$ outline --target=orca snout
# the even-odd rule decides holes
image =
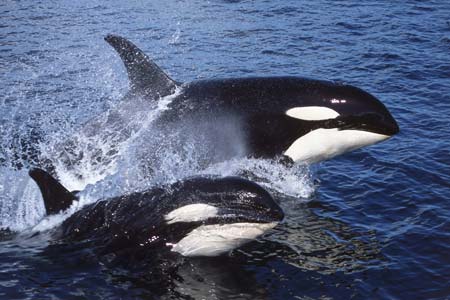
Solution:
[[[396,121],[390,112],[386,107],[379,99],[367,92],[360,90],[359,100],[355,103],[358,108],[362,109],[361,120],[362,127],[367,126],[369,131],[373,131],[375,133],[382,134],[391,137],[399,132],[399,127]]]
[[[398,133],[399,131],[399,127],[396,121],[390,112],[380,100],[371,94],[359,88],[347,85],[337,87],[339,96],[335,98],[331,97],[330,102],[331,108],[335,110],[339,115],[338,119],[343,121],[338,128],[341,129],[353,129],[365,131],[390,137]]]
[[[359,130],[366,131],[382,135],[389,137],[391,137],[399,132],[399,127],[396,121],[387,109],[386,110],[366,113],[359,115],[347,117],[342,117],[343,124],[340,128],[341,130],[346,129],[353,129],[352,128]]]

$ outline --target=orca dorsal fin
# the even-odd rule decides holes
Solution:
[[[51,215],[56,214],[70,207],[74,200],[78,200],[75,193],[70,192],[48,173],[38,168],[34,168],[29,171],[30,176],[37,184],[41,192],[44,202],[47,215]]]
[[[121,58],[126,68],[129,77],[131,92],[153,97],[155,99],[169,95],[175,91],[176,85],[175,81],[170,78],[160,67],[153,62],[135,45],[126,39],[116,35],[109,34],[105,37],[105,41],[109,43],[117,52]]]

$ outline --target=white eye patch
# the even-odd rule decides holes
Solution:
[[[309,121],[316,121],[336,118],[339,114],[334,110],[330,108],[321,106],[306,106],[304,107],[298,107],[292,108],[286,111],[286,115],[297,119]]]
[[[191,222],[202,221],[207,219],[211,217],[217,216],[218,212],[218,208],[205,204],[199,203],[197,204],[190,204],[176,209],[164,216],[165,221],[166,219],[167,224],[171,224],[179,222]]]

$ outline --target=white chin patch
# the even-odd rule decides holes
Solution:
[[[296,141],[283,153],[295,161],[300,161],[308,163],[313,163],[328,159],[341,154],[366,146],[380,142],[389,138],[390,136],[364,131],[354,130],[322,129],[318,129],[312,131],[296,140]]]
[[[330,108],[321,106],[307,106],[303,107],[297,107],[287,110],[285,114],[293,118],[310,121],[316,121],[320,120],[333,119],[340,115],[334,110]]]
[[[176,244],[167,244],[172,247],[172,251],[177,252],[184,256],[217,256],[228,252],[241,246],[242,245],[251,241],[265,233],[266,231],[275,227],[278,223],[275,222],[271,223],[239,223],[216,225],[203,225],[193,230],[185,237]]]
[[[179,222],[194,222],[206,220],[209,218],[216,216],[218,212],[218,208],[205,204],[199,203],[197,204],[192,204],[181,207],[176,209],[172,211],[168,214],[164,216],[165,221],[166,219],[167,224],[171,224]]]

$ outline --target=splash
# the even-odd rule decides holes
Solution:
[[[291,197],[302,198],[306,201],[314,192],[315,188],[308,165],[296,164],[292,166],[287,166],[275,160],[247,158],[235,159],[212,165],[200,173],[206,174],[216,174],[222,176],[242,176],[254,181],[259,184],[271,190]]]
[[[141,138],[144,132],[148,131],[150,125],[180,92],[179,87],[173,94],[160,99],[155,106],[147,100],[135,97],[125,96],[121,103],[116,107],[83,125],[77,133],[70,139],[62,142],[58,141],[49,144],[44,151],[48,154],[48,158],[55,167],[56,173],[64,185],[71,190],[82,190],[89,184],[94,184],[119,171],[120,167],[120,162],[125,160],[136,141]]]

